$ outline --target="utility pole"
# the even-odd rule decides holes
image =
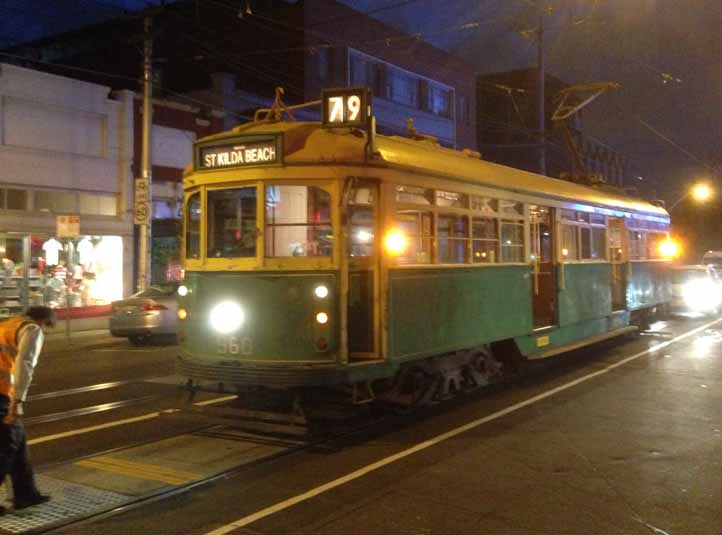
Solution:
[[[538,49],[538,63],[537,67],[538,73],[538,105],[539,115],[538,119],[539,123],[539,174],[546,175],[546,131],[545,108],[545,63],[544,40],[544,19],[546,10],[542,4],[543,0],[539,0],[539,22],[537,39]]]
[[[150,282],[150,253],[152,209],[152,171],[151,148],[152,114],[152,57],[153,49],[152,26],[152,14],[145,14],[144,25],[143,93],[142,151],[142,164],[140,184],[136,183],[136,220],[139,224],[139,235],[138,290],[141,291],[147,288]],[[140,217],[137,204],[140,200],[141,204],[144,199],[139,199],[139,192],[145,188],[145,208],[144,217]]]

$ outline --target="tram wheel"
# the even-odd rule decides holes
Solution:
[[[150,340],[150,335],[132,335],[128,337],[131,344],[137,347],[143,346],[148,344]]]

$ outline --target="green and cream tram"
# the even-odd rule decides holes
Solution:
[[[185,227],[185,279],[181,290],[179,372],[193,382],[221,383],[227,387],[297,388],[335,385],[350,387],[358,400],[383,398],[406,405],[482,385],[492,380],[510,353],[534,360],[629,332],[646,323],[654,309],[670,301],[667,265],[659,250],[668,237],[670,218],[664,209],[644,201],[483,161],[477,153],[440,148],[432,139],[377,136],[353,127],[332,127],[319,123],[264,119],[197,142],[195,160],[184,175]]]

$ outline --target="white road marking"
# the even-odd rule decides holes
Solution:
[[[469,431],[533,404],[625,365],[644,356],[657,351],[706,329],[722,321],[722,317],[679,336],[653,346],[643,351],[582,377],[481,418],[427,440],[407,449],[368,465],[346,475],[283,501],[270,506],[206,533],[205,535],[223,535],[306,501],[328,491],[360,478],[372,472]]]
[[[93,426],[87,427],[35,438],[27,441],[29,445],[33,445],[92,432],[105,429],[137,422],[148,420],[159,417],[164,411],[158,411],[138,416],[109,422]],[[231,400],[238,396],[231,395],[221,397],[194,403],[197,406],[203,406],[220,403]]]

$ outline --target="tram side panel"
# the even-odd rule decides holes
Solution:
[[[627,292],[627,308],[631,311],[648,308],[667,303],[671,300],[671,290],[669,278],[669,263],[662,261],[635,261],[628,264]]]
[[[532,325],[530,267],[522,265],[506,265],[469,268],[393,269],[389,271],[389,357],[396,360],[440,354],[516,337],[531,331]]]

